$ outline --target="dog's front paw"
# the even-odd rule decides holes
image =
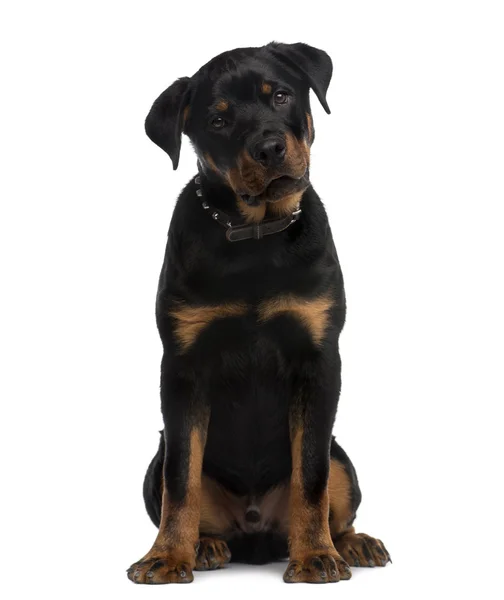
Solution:
[[[351,572],[348,565],[337,552],[324,550],[311,552],[300,558],[293,557],[290,561],[284,576],[284,581],[288,583],[296,583],[300,582],[313,583],[329,583],[351,578]]]
[[[194,577],[190,563],[186,560],[170,555],[157,555],[153,554],[132,565],[127,571],[128,578],[135,583],[152,584],[183,583],[189,583],[193,581]]]

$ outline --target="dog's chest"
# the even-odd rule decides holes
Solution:
[[[254,303],[238,301],[204,305],[178,304],[169,311],[173,325],[173,333],[181,354],[206,352],[215,353],[217,349],[229,352],[233,350],[240,351],[258,344],[273,345],[277,348],[291,350],[293,342],[298,348],[306,346],[320,346],[329,329],[334,299],[330,294],[323,294],[310,298],[288,293],[277,295],[266,300]]]

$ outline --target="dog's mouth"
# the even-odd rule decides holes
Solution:
[[[239,195],[245,203],[251,206],[257,205],[264,201],[271,203],[277,202],[291,194],[304,191],[309,185],[309,172],[307,168],[301,177],[297,178],[286,175],[279,176],[272,179],[264,189],[256,195],[244,194]]]

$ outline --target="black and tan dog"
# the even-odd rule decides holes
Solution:
[[[214,58],[192,77],[179,79],[157,98],[145,122],[148,136],[168,153],[177,168],[182,132],[188,134],[198,156],[199,175],[184,188],[174,209],[157,296],[157,323],[164,350],[161,368],[161,401],[164,424],[159,449],[148,470],[143,488],[147,511],[159,530],[151,550],[127,571],[133,582],[152,584],[193,581],[193,570],[215,569],[232,560],[257,564],[290,556],[284,578],[286,582],[333,582],[351,577],[349,566],[384,566],[390,558],[381,541],[355,532],[352,526],[361,497],[353,464],[332,436],[341,383],[338,339],[345,320],[345,298],[342,275],[325,210],[309,181],[310,148],[315,136],[308,95],[311,87],[328,113],[326,94],[332,74],[332,63],[327,53],[306,45],[273,43],[264,47],[237,49]]]

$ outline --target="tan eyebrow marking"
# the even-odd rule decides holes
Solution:
[[[224,99],[220,99],[216,105],[216,109],[219,111],[226,111],[229,107],[229,103],[228,101]]]
[[[327,295],[312,299],[307,299],[291,295],[281,295],[274,298],[264,301],[260,304],[258,309],[260,321],[265,321],[282,314],[289,314],[298,319],[309,331],[315,344],[319,345],[321,343],[328,325],[329,317],[329,311],[334,303],[333,299]]]
[[[183,352],[187,351],[195,341],[204,328],[211,324],[213,320],[245,315],[248,309],[245,303],[239,302],[210,306],[206,305],[200,306],[190,306],[182,305],[168,312],[175,320],[174,332]]]
[[[272,86],[269,84],[265,82],[263,82],[261,88],[262,93],[266,94],[270,94],[272,90]]]

